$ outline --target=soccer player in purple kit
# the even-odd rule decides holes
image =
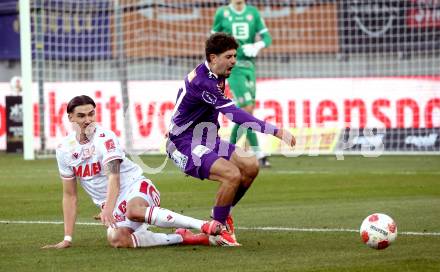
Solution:
[[[295,145],[295,139],[288,131],[260,120],[236,106],[234,101],[224,96],[225,80],[230,74],[236,62],[236,51],[239,45],[232,36],[222,32],[211,35],[207,40],[205,46],[206,61],[200,64],[184,78],[184,84],[179,90],[171,122],[167,144],[167,154],[182,171],[188,175],[201,179],[209,179],[220,183],[216,196],[215,204],[212,211],[213,218],[226,226],[217,240],[219,245],[237,246],[241,244],[236,241],[232,218],[230,214],[231,208],[237,204],[247,191],[258,174],[259,166],[256,157],[228,142],[221,140],[217,133],[220,126],[218,120],[219,113],[224,114],[227,118],[236,123],[259,132],[270,134],[284,141],[291,146]]]

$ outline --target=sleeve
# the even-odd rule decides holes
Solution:
[[[220,108],[220,112],[224,114],[227,118],[234,122],[238,124],[246,124],[250,128],[255,131],[263,133],[272,135],[276,135],[279,129],[275,126],[271,124],[256,118],[252,115],[245,111],[239,108],[235,105],[231,105]]]
[[[264,42],[266,48],[270,46],[272,43],[272,38],[266,25],[258,10],[259,9],[255,9],[256,28],[256,33],[258,33],[261,37]]]
[[[109,162],[118,159],[122,160],[125,158],[125,154],[115,134],[111,131],[105,131],[105,132],[99,135],[100,139],[100,140],[97,147],[102,156],[102,164],[103,166]]]
[[[214,19],[211,31],[211,33],[221,32],[222,30],[222,20],[223,8],[218,8],[214,16]]]
[[[65,157],[65,153],[60,149],[62,148],[58,148],[56,151],[56,157],[58,166],[59,174],[60,172],[60,177],[64,179],[71,179],[75,178],[75,174],[72,167],[70,167],[66,161]]]

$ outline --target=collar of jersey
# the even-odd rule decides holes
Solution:
[[[240,12],[235,9],[232,4],[229,4],[229,9],[230,7],[231,11],[238,15],[242,15],[246,10],[247,6],[245,3],[243,10]]]
[[[211,71],[207,61],[205,61],[205,65],[208,70],[209,74],[210,75],[216,76],[215,77],[217,80],[218,76],[219,75],[217,75]]]

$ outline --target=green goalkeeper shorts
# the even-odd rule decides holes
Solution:
[[[234,67],[230,76],[228,80],[229,85],[235,101],[238,107],[244,107],[250,105],[255,105],[256,89],[256,83],[255,70],[252,68]]]

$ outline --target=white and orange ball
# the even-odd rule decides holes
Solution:
[[[11,78],[10,83],[10,87],[11,91],[19,93],[20,91],[21,93],[22,86],[21,77],[17,76],[15,76]]]

